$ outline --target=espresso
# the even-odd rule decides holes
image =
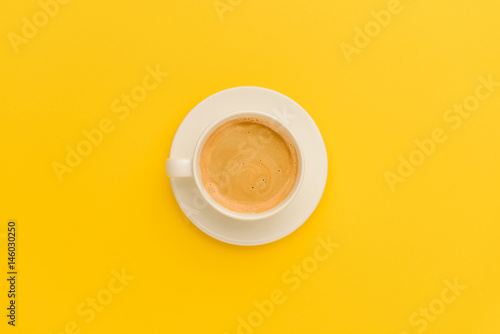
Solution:
[[[271,121],[256,117],[241,117],[236,119],[228,121],[220,126],[208,137],[201,151],[200,162],[201,177],[204,187],[214,200],[226,208],[236,212],[245,213],[258,213],[266,211],[278,205],[288,196],[294,187],[298,173],[298,156],[294,143],[281,126]]]

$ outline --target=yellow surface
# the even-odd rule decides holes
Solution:
[[[500,87],[481,87],[481,80],[500,81],[500,2],[491,0],[469,1],[306,1],[220,0],[192,1],[69,1],[45,21],[38,1],[3,1],[0,24],[0,175],[1,319],[1,333],[395,333],[500,333],[499,166]],[[310,219],[295,233],[273,244],[247,248],[224,244],[205,235],[185,219],[175,200],[163,167],[175,132],[183,117],[202,99],[222,89],[243,85],[263,86],[286,94],[304,107],[316,121],[324,137],[329,157],[329,176],[323,199]],[[7,326],[6,230],[10,218],[18,225],[17,282],[17,327]],[[407,160],[418,147],[414,140],[431,139],[435,128],[445,140],[415,169],[401,167],[408,177],[397,176],[400,155]],[[92,151],[59,179],[53,168],[65,164],[67,148],[77,149]],[[484,98],[468,119],[446,111],[455,104],[473,103],[476,92]],[[121,94],[140,93],[143,79],[150,89],[145,99],[132,108],[124,107]],[[99,145],[85,147],[83,130],[106,129]],[[391,10],[391,19],[377,14],[386,27],[378,29],[371,11]],[[146,75],[157,68],[168,73],[158,85]],[[129,277],[124,284],[114,278],[123,269]],[[363,39],[358,29],[370,28],[370,40]],[[40,27],[30,31],[29,25],[34,15]],[[327,241],[340,244],[325,250]],[[454,293],[447,285],[459,284]]]

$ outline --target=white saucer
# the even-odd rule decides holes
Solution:
[[[192,177],[170,178],[172,189],[179,205],[188,218],[201,230],[212,237],[224,242],[237,245],[259,245],[269,243],[285,237],[294,231],[306,221],[315,209],[321,198],[326,184],[328,165],[326,150],[322,137],[315,123],[306,111],[298,104],[284,95],[272,90],[258,87],[237,87],[221,91],[205,99],[192,109],[180,125],[173,140],[169,157],[176,159],[187,159],[192,158],[197,140],[205,129],[217,119],[229,113],[242,110],[254,110],[269,113],[282,120],[296,136],[300,142],[305,155],[305,173],[302,186],[295,199],[284,210],[269,218],[257,221],[237,221],[221,214],[208,205],[199,192]]]

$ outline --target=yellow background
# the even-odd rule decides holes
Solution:
[[[491,0],[463,1],[400,0],[403,10],[348,63],[339,46],[343,42],[353,44],[354,30],[372,20],[371,11],[386,9],[388,1],[291,1],[233,0],[222,21],[211,1],[70,1],[15,54],[7,33],[21,33],[23,16],[31,20],[40,7],[38,1],[3,1],[0,24],[0,239],[2,333],[61,333],[68,322],[75,321],[83,333],[237,333],[237,319],[254,311],[253,301],[266,299],[275,288],[285,292],[286,300],[254,333],[418,333],[418,328],[409,324],[409,316],[439,297],[445,281],[456,278],[468,288],[424,329],[426,333],[500,333],[499,165],[500,88],[455,132],[443,120],[444,111],[474,92],[480,75],[500,80],[500,2]],[[187,221],[176,203],[163,167],[175,132],[185,115],[202,99],[220,90],[241,85],[267,86],[292,98],[309,112],[323,134],[329,158],[329,175],[324,195],[314,214],[298,231],[281,240],[264,246],[244,247],[229,245],[208,237]],[[384,177],[384,171],[396,172],[400,153],[406,157],[416,148],[413,140],[428,138],[435,127],[444,128],[449,139],[392,193]],[[18,223],[18,320],[16,328],[6,325],[5,234],[9,218]],[[53,161],[65,162],[66,146],[75,147],[83,138],[82,130],[96,128],[103,118],[111,119],[116,128],[60,183],[52,168]],[[142,82],[147,66],[157,66],[170,74],[124,121],[111,111],[110,103]],[[292,293],[281,275],[313,254],[318,238],[329,236],[341,246]],[[136,278],[88,323],[75,311],[78,305],[106,288],[114,270],[124,269]]]

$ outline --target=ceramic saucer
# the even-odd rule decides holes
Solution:
[[[273,90],[257,87],[236,87],[221,91],[205,99],[192,109],[182,122],[177,131],[173,140],[169,158],[184,159],[192,158],[197,141],[201,134],[212,122],[229,113],[244,110],[255,110],[268,113],[282,120],[296,136],[299,140],[304,153],[305,163],[305,173],[302,185],[294,200],[284,209],[272,217],[256,221],[240,221],[224,216],[211,207],[201,195],[192,177],[170,178],[173,193],[182,210],[194,225],[210,236],[224,242],[237,245],[259,245],[269,243],[285,237],[301,226],[309,217],[318,205],[324,190],[327,177],[328,163],[325,145],[317,126],[307,112],[298,104],[286,96]]]

